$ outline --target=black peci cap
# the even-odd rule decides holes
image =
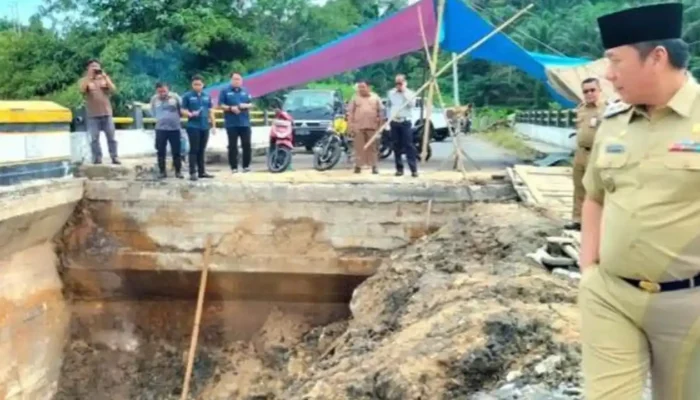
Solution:
[[[682,38],[683,5],[679,3],[664,3],[628,9],[599,17],[598,23],[603,45],[605,49],[648,41]]]

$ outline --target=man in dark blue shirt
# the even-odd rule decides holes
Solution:
[[[197,75],[192,78],[192,91],[185,93],[182,97],[183,116],[188,118],[186,126],[190,147],[189,158],[190,180],[195,181],[199,178],[213,178],[213,176],[205,172],[205,150],[208,142],[210,130],[215,127],[215,118],[212,101],[209,95],[203,92],[204,82],[201,76]]]
[[[240,138],[243,154],[243,158],[242,162],[243,172],[249,172],[251,159],[251,128],[249,111],[252,106],[252,97],[246,89],[242,87],[243,81],[241,75],[237,73],[233,73],[231,79],[231,85],[220,92],[219,99],[219,107],[224,111],[225,123],[228,139],[228,158],[231,169],[233,173],[238,173],[238,138]]]

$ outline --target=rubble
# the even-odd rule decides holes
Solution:
[[[526,257],[539,243],[559,231],[555,223],[518,204],[474,204],[459,218],[432,235],[394,253],[375,274],[356,289],[350,304],[351,318],[322,327],[283,323],[284,315],[272,315],[253,341],[224,343],[219,349],[204,344],[197,358],[200,374],[195,377],[193,397],[206,399],[276,400],[287,399],[319,400],[364,399],[428,400],[484,399],[581,399],[580,355],[576,282],[562,279],[527,264]],[[171,344],[163,344],[160,353],[148,356],[161,362],[170,361],[171,368],[160,368],[173,386],[166,389],[161,375],[158,387],[148,387],[137,377],[149,361],[139,359],[139,354],[120,354],[120,362],[126,365],[125,356],[137,365],[122,375],[124,387],[134,386],[129,380],[138,381],[143,398],[175,399],[183,368],[182,357],[176,357]],[[69,357],[72,366],[91,365],[106,353],[118,350],[89,344]],[[174,348],[186,349],[183,341]]]

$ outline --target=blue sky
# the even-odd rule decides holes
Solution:
[[[31,15],[38,11],[39,7],[44,3],[44,0],[0,0],[1,5],[0,8],[0,18],[9,18],[14,19],[17,11],[21,22],[26,23]]]

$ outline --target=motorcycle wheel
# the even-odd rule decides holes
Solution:
[[[276,147],[268,154],[267,161],[268,171],[275,173],[279,173],[287,170],[292,160],[292,150],[282,147]]]
[[[422,143],[418,143],[416,146],[417,158],[419,162],[422,162]],[[430,143],[428,143],[426,158],[425,162],[429,161],[432,155],[432,151]]]
[[[314,168],[319,171],[323,171],[331,169],[338,163],[342,155],[343,150],[341,140],[336,136],[329,136],[317,144],[314,149],[313,164]]]
[[[392,148],[388,145],[382,144],[381,143],[379,151],[379,155],[380,159],[385,159],[389,157],[390,157],[393,152]]]

